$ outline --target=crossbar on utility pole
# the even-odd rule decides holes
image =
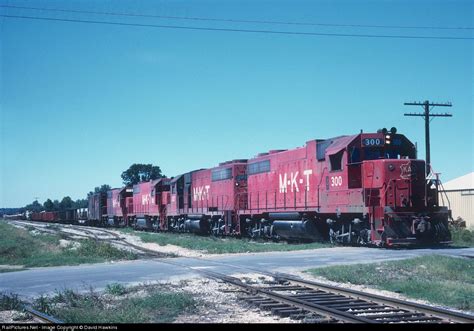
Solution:
[[[430,122],[430,118],[435,117],[452,117],[452,114],[447,113],[441,114],[434,114],[430,113],[430,106],[433,107],[437,106],[446,107],[452,107],[452,103],[430,103],[427,99],[426,101],[420,102],[404,103],[404,105],[413,106],[423,106],[425,112],[421,113],[405,113],[404,116],[411,116],[424,117],[425,123],[425,137],[426,159],[426,174],[429,175],[431,167],[430,166],[431,162],[430,157],[430,128],[429,126]]]

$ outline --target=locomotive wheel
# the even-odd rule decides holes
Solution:
[[[331,227],[329,230],[329,239],[331,244],[335,245],[339,243],[340,243],[338,239],[338,232],[335,232]]]

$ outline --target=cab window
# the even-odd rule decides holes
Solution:
[[[331,168],[331,171],[338,171],[342,170],[342,158],[344,150],[341,150],[341,151],[335,154],[329,156]]]
[[[353,147],[350,149],[349,158],[350,162],[348,163],[358,163],[361,161],[360,148]]]

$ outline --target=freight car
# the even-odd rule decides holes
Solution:
[[[30,220],[34,221],[49,222],[56,222],[60,221],[59,214],[59,212],[54,212],[56,211],[50,212],[43,211],[41,212],[34,212],[30,214]]]
[[[27,214],[29,213],[18,213],[20,214],[7,215],[9,214],[0,215],[0,217],[9,220],[27,220]]]
[[[87,208],[70,208],[65,210],[59,211],[51,211],[33,212],[29,214],[27,219],[33,221],[49,222],[68,223],[84,223],[87,219]]]
[[[383,129],[373,133],[363,133],[326,139],[309,140],[303,147],[287,150],[272,150],[248,160],[235,160],[222,163],[213,168],[196,170],[170,178],[166,178],[134,185],[132,196],[129,188],[108,191],[109,195],[119,208],[111,207],[106,193],[92,195],[89,200],[89,220],[102,224],[121,215],[123,223],[132,225],[137,228],[159,231],[193,232],[203,234],[245,236],[260,238],[313,241],[327,239],[334,243],[388,246],[408,245],[423,243],[447,243],[451,240],[448,225],[449,209],[438,206],[437,181],[427,180],[425,162],[416,158],[416,147],[393,127],[390,131]],[[116,221],[108,223],[117,225]]]
[[[87,216],[88,220],[87,224],[94,226],[106,226],[108,217],[107,214],[107,192],[99,192],[92,194],[88,197],[88,209]]]

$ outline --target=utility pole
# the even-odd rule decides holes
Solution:
[[[411,116],[424,117],[425,123],[425,135],[426,157],[426,174],[427,176],[430,172],[431,167],[430,166],[431,162],[430,155],[430,118],[439,117],[452,117],[452,114],[445,113],[443,114],[434,114],[430,113],[431,109],[436,106],[447,107],[452,107],[452,103],[431,103],[427,100],[423,102],[404,103],[404,105],[413,106],[421,106],[425,109],[423,113],[405,113],[404,116]]]

